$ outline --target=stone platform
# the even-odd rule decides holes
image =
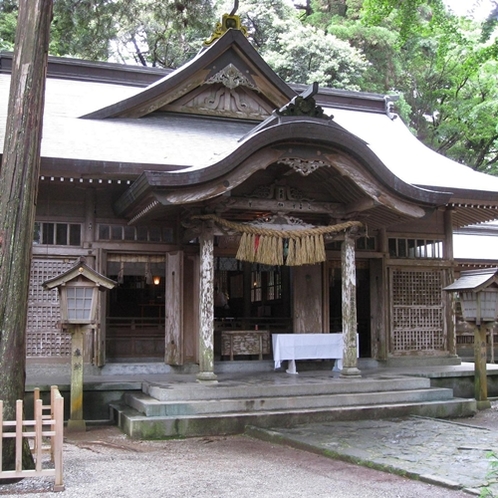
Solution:
[[[136,437],[179,437],[193,435],[242,433],[246,425],[269,427],[275,425],[291,426],[296,424],[336,420],[374,418],[411,415],[437,416],[445,418],[467,416],[476,410],[473,394],[473,364],[435,366],[427,365],[409,368],[385,368],[370,360],[360,362],[362,377],[358,379],[342,379],[326,362],[299,364],[299,375],[287,375],[284,370],[275,371],[271,362],[245,361],[223,362],[214,364],[219,382],[213,386],[197,383],[195,365],[181,373],[171,367],[160,363],[126,364],[110,364],[102,369],[85,368],[84,417],[87,423],[117,423],[126,433]],[[44,377],[40,371],[28,370],[28,391],[36,386],[48,389],[51,384],[58,384],[69,405],[70,372],[47,371]],[[489,397],[498,395],[498,366],[488,364]]]

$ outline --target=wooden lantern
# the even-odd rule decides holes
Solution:
[[[478,325],[482,322],[492,322],[496,320],[498,316],[498,268],[485,269],[462,271],[459,279],[444,289],[445,291],[458,293],[461,305],[464,321],[473,322]]]
[[[98,291],[111,290],[117,283],[100,274],[86,265],[81,258],[76,265],[64,273],[58,276],[48,280],[43,283],[44,289],[49,290],[56,288],[59,290],[61,318],[63,324],[83,325],[95,323],[98,297]]]

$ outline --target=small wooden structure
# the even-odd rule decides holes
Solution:
[[[463,316],[466,321],[474,325],[474,354],[475,376],[475,396],[478,403],[478,408],[489,408],[490,403],[487,397],[487,384],[486,361],[487,357],[486,330],[489,323],[495,322],[498,317],[498,268],[470,270],[461,272],[460,278],[448,286],[444,290],[448,292],[457,292],[460,300]]]
[[[16,421],[3,420],[3,401],[0,399],[0,478],[23,478],[43,476],[55,476],[54,491],[61,491],[65,489],[63,483],[63,442],[64,420],[64,403],[57,386],[52,386],[50,404],[44,405],[37,388],[34,392],[34,420],[23,420],[23,400],[18,400],[16,406]],[[2,443],[4,438],[15,438],[15,470],[2,470]],[[29,439],[35,463],[35,470],[23,470],[22,465],[22,453],[23,441],[25,437]],[[43,453],[49,451],[52,466],[48,467],[44,464]],[[44,438],[50,438],[50,445],[47,449],[44,445]]]
[[[257,355],[259,360],[262,360],[264,355],[268,355],[271,353],[270,338],[269,330],[223,330],[221,333],[221,356],[228,356],[232,362],[235,356],[240,356]]]
[[[85,430],[86,426],[83,416],[83,376],[84,366],[83,357],[85,330],[95,326],[98,297],[98,291],[113,289],[116,283],[87,266],[82,258],[77,264],[65,272],[44,282],[43,287],[47,290],[58,289],[61,303],[62,327],[66,327],[72,336],[71,387],[71,414],[68,423],[68,430]]]

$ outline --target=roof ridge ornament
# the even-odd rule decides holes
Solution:
[[[319,86],[317,82],[314,82],[301,94],[295,97],[287,104],[275,112],[281,116],[306,116],[329,120],[333,119],[333,116],[326,115],[322,107],[318,105],[313,97],[318,93]]]
[[[248,29],[244,26],[242,26],[240,16],[234,14],[238,10],[239,0],[235,0],[233,9],[230,14],[223,14],[221,24],[219,21],[216,25],[215,30],[209,39],[204,41],[204,46],[208,46],[212,45],[215,41],[222,37],[228,29],[233,29],[241,31],[246,38],[248,35]]]

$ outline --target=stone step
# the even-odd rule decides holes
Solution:
[[[201,414],[174,416],[146,416],[122,401],[111,404],[111,411],[117,425],[129,436],[142,439],[159,439],[169,437],[189,437],[223,435],[243,433],[247,425],[265,428],[278,427],[289,427],[309,423],[318,423],[337,420],[351,420],[401,417],[413,415],[441,418],[454,418],[470,416],[476,412],[476,402],[472,399],[453,398],[446,400],[406,403],[393,403],[317,408],[262,411]]]
[[[445,388],[429,388],[378,392],[363,392],[355,394],[348,393],[336,394],[301,395],[285,396],[269,396],[260,390],[257,397],[251,398],[216,398],[216,399],[161,401],[151,397],[144,393],[127,393],[124,398],[127,405],[148,417],[163,416],[178,416],[200,414],[238,413],[322,408],[331,407],[343,407],[359,405],[387,404],[450,400],[454,397],[452,390]]]
[[[331,376],[329,381],[317,380],[300,375],[298,379],[293,376],[283,373],[279,373],[268,383],[268,376],[260,383],[257,376],[253,377],[249,383],[246,379],[242,384],[236,379],[217,384],[209,385],[198,383],[170,383],[147,381],[143,383],[142,388],[144,393],[159,401],[215,400],[222,399],[273,397],[290,397],[310,395],[341,394],[356,394],[360,393],[420,389],[430,388],[430,379],[425,377],[390,375],[346,380]]]

